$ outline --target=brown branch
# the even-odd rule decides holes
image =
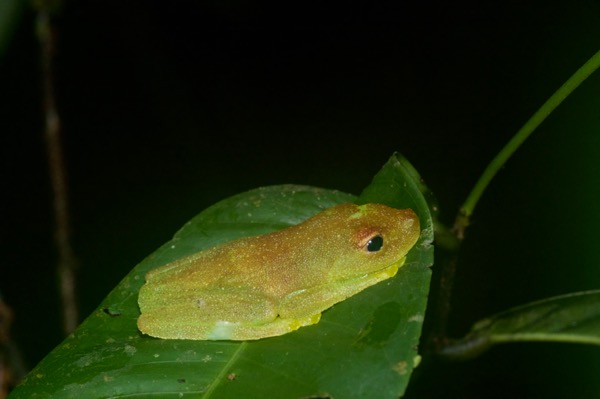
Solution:
[[[63,316],[63,329],[67,334],[73,331],[78,323],[78,314],[75,287],[75,272],[77,261],[70,243],[71,231],[70,225],[67,174],[61,139],[61,121],[56,104],[56,96],[54,84],[54,70],[53,66],[56,52],[57,34],[52,22],[51,9],[54,4],[46,4],[51,2],[40,1],[38,5],[38,34],[41,50],[42,78],[43,92],[44,132],[47,149],[50,176],[54,199],[55,232],[54,237],[58,255],[57,273],[59,279]]]
[[[13,319],[13,311],[7,306],[0,297],[0,398],[5,398],[12,388],[16,386],[26,374],[24,363],[20,352],[10,336],[10,330]]]
[[[431,284],[430,304],[428,306],[428,314],[426,318],[428,325],[427,329],[428,333],[424,341],[423,349],[423,353],[428,354],[440,354],[449,341],[448,328],[451,312],[451,305],[459,252],[462,241],[462,237],[458,237],[455,231],[448,228],[440,222],[436,220],[434,222],[435,239],[434,243],[436,248],[435,253],[436,262],[434,266],[435,270]]]

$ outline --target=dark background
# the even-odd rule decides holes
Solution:
[[[254,187],[285,183],[309,184],[358,194],[394,151],[401,151],[415,166],[440,201],[443,221],[451,223],[457,210],[487,163],[537,108],[600,47],[600,3],[596,1],[512,1],[480,4],[448,2],[258,2],[236,1],[168,2],[96,1],[68,1],[55,22],[60,34],[56,82],[64,128],[75,250],[81,262],[78,291],[84,318],[134,265],[167,240],[185,221],[216,201]],[[496,178],[482,199],[461,252],[451,325],[454,336],[464,334],[475,320],[525,302],[600,286],[600,256],[597,247],[600,210],[600,78],[597,72],[543,124]],[[39,51],[35,36],[35,13],[23,9],[8,45],[0,56],[0,154],[2,165],[0,294],[16,313],[13,336],[31,367],[61,341],[59,302],[56,292],[51,195],[42,130]],[[600,352],[597,347],[560,344],[520,344],[500,346],[475,361],[457,364],[427,363],[417,373],[408,394],[421,397],[600,397]]]

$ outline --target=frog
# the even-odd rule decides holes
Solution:
[[[419,218],[412,209],[396,209],[383,204],[370,203],[361,205],[341,204],[332,206],[298,224],[266,234],[232,240],[179,259],[149,271],[139,292],[138,301],[141,313],[136,323],[142,334],[161,339],[215,340],[247,341],[279,336],[319,322],[322,313],[336,304],[384,280],[394,277],[420,236]]]

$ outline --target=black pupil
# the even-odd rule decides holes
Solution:
[[[378,236],[375,236],[369,240],[366,247],[368,252],[376,252],[380,250],[382,248],[384,240],[381,236],[377,235]]]

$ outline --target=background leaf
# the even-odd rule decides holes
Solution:
[[[476,323],[470,333],[464,338],[445,348],[444,354],[466,357],[475,355],[495,344],[511,342],[525,342],[530,341],[584,343],[600,345],[600,291],[590,291],[559,296],[538,301],[511,309]]]
[[[431,222],[426,202],[420,193],[412,168],[400,157],[393,156],[358,201],[375,201],[414,209],[419,214],[424,231],[420,239],[396,277],[372,287],[326,311],[319,323],[286,335],[252,342],[162,340],[140,335],[135,323],[138,316],[137,293],[148,270],[194,252],[231,239],[265,233],[295,224],[334,204],[357,201],[356,197],[338,191],[291,185],[260,188],[228,198],[210,207],[188,222],[173,238],[138,265],[109,295],[100,306],[77,330],[38,365],[10,398],[143,397],[226,397],[267,397],[292,398],[312,396],[395,398],[403,392],[418,358],[416,350],[424,316],[432,263]]]

